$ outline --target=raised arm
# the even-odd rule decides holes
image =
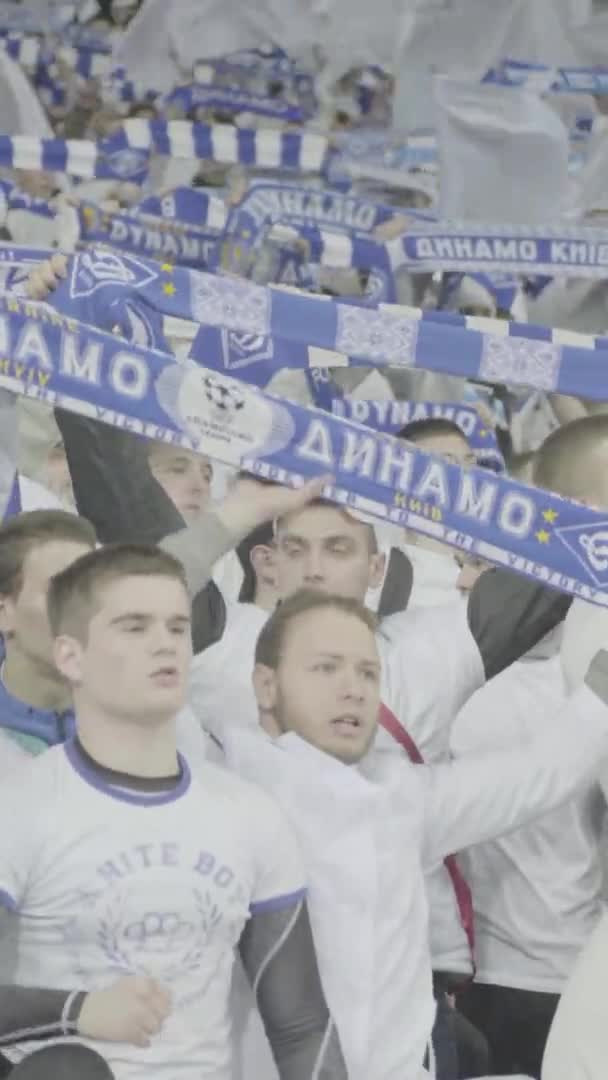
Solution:
[[[426,850],[431,866],[449,854],[508,833],[544,815],[575,796],[582,786],[595,778],[608,758],[608,652],[600,650],[590,666],[585,685],[575,692],[544,734],[510,750],[468,756],[449,764],[415,768],[414,782],[421,784],[426,817]]]
[[[383,620],[380,629],[385,702],[414,739],[425,760],[432,761],[445,756],[448,751],[451,727],[460,709],[481,686],[528,651],[564,618],[572,601],[569,597],[509,571],[493,569],[483,573],[471,591],[467,602],[395,615]]]
[[[184,529],[183,519],[149,468],[146,444],[143,439],[96,421],[86,419],[57,409],[55,416],[64,441],[78,511],[94,525],[99,539],[104,543],[115,542],[159,543],[164,537]],[[203,513],[192,546],[196,554],[196,575],[188,575],[192,583],[192,632],[194,653],[199,653],[221,638],[225,626],[226,610],[221,593],[210,579],[215,562],[233,546],[232,537],[214,513]]]

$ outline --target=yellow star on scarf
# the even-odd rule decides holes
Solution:
[[[174,269],[173,265],[169,263],[163,263],[161,266],[161,270],[167,273],[172,273]]]
[[[164,293],[169,296],[175,295],[176,290],[175,286],[170,282],[164,284],[162,288]]]
[[[554,510],[550,509],[543,511],[542,515],[544,520],[552,525],[558,517],[558,512]]]
[[[545,544],[549,543],[550,537],[550,533],[543,529],[540,529],[535,535],[539,543]]]
[[[485,437],[489,434],[488,433],[487,429],[480,429],[479,434],[480,437]]]
[[[90,207],[85,207],[83,210],[83,217],[89,221],[94,220],[96,216],[96,212],[94,208]]]

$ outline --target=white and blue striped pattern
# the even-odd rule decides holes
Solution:
[[[108,51],[103,51],[82,46],[60,46],[56,48],[50,45],[41,38],[31,35],[10,33],[0,38],[0,44],[11,58],[26,70],[34,72],[41,60],[48,64],[59,60],[71,71],[87,79],[94,79],[106,74],[110,59]]]
[[[63,173],[78,177],[90,179],[98,175],[103,161],[96,144],[85,140],[48,139],[32,136],[16,136],[0,135],[0,167],[39,170]]]
[[[127,105],[139,102],[154,102],[162,95],[157,91],[151,90],[131,80],[125,68],[121,67],[113,69],[102,76],[100,80],[100,89],[103,101],[117,105]]]
[[[61,46],[56,53],[57,59],[61,61],[71,70],[83,78],[94,79],[105,75],[108,70],[110,60],[109,53],[81,46]]]
[[[22,34],[10,33],[0,37],[0,45],[14,61],[28,71],[34,71],[40,60],[44,50],[43,41],[38,37]]]
[[[321,169],[327,148],[327,139],[323,136],[307,132],[283,132],[270,129],[238,129],[228,125],[209,126],[178,121],[169,122],[134,119],[126,121],[119,133],[99,144],[84,140],[45,139],[37,137],[0,135],[0,167],[41,170],[64,173],[81,178],[106,178],[117,174],[113,171],[110,155],[118,155],[122,151],[153,152],[179,158],[210,160],[227,164],[241,164],[262,168],[317,172]]]
[[[167,299],[160,286],[152,286],[155,295],[148,302],[166,314],[259,337],[278,339],[276,352],[284,366],[289,357],[288,343],[339,353],[338,358],[316,359],[316,366],[342,366],[350,361],[380,366],[417,367],[477,380],[521,386],[608,401],[608,351],[606,340],[497,320],[483,320],[428,313],[392,305],[371,309],[275,288],[267,288],[237,279],[176,270],[171,280],[176,292]]]
[[[102,144],[102,148],[113,151],[123,149],[147,150],[176,158],[209,160],[229,164],[239,164],[258,168],[296,170],[316,173],[321,171],[325,163],[329,144],[327,136],[309,131],[288,132],[272,129],[242,129],[227,125],[206,125],[180,121],[129,119],[123,125],[121,130]]]

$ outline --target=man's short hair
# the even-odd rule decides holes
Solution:
[[[328,508],[337,511],[347,518],[353,524],[358,525],[367,530],[368,538],[368,547],[370,555],[378,554],[379,548],[377,535],[374,526],[365,521],[361,521],[351,514],[348,506],[344,506],[322,497],[317,497],[301,509],[306,510],[310,507]],[[284,522],[286,517],[282,517],[276,520],[274,529],[275,535]]]
[[[270,547],[274,546],[274,530],[271,522],[266,522],[247,535],[236,548],[236,553],[243,572],[243,580],[238,598],[239,603],[254,603],[257,585],[256,574],[251,559],[252,552],[258,546]]]
[[[333,610],[358,619],[374,634],[377,628],[377,620],[374,614],[357,600],[337,595],[320,593],[313,590],[303,589],[298,591],[279,605],[265,624],[257,640],[255,652],[255,663],[276,670],[279,665],[287,632],[292,622],[302,615],[317,611]]]
[[[37,510],[18,514],[0,527],[0,595],[9,596],[17,596],[22,587],[25,561],[32,550],[45,544],[58,542],[79,543],[94,548],[96,543],[95,530],[88,520],[65,511],[64,510]]]
[[[47,609],[51,630],[54,636],[66,633],[81,640],[86,640],[89,624],[99,607],[100,592],[115,581],[128,577],[142,577],[159,576],[172,578],[180,582],[187,592],[186,578],[182,564],[171,555],[152,545],[122,544],[111,544],[79,557],[51,580],[47,600]]]
[[[593,500],[597,488],[605,479],[605,470],[595,458],[599,468],[593,468],[593,456],[604,443],[608,461],[608,415],[602,414],[575,420],[557,429],[548,436],[536,453],[532,482],[537,486],[569,498]]]
[[[463,441],[468,442],[466,435],[458,424],[451,420],[440,417],[431,417],[433,418],[415,420],[410,422],[400,429],[396,437],[414,443],[421,439],[444,435],[455,435],[460,437]]]

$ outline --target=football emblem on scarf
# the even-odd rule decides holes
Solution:
[[[226,383],[210,375],[204,378],[204,383],[207,399],[216,411],[218,422],[229,423],[238,412],[245,407],[245,399],[235,385]]]
[[[286,447],[294,435],[295,427],[289,411],[276,401],[270,401],[254,389],[228,377],[221,376],[192,364],[185,369],[177,365],[171,365],[162,372],[156,383],[157,400],[161,407],[177,427],[198,444],[201,453],[215,454],[218,460],[239,465],[244,456],[268,456]]]

